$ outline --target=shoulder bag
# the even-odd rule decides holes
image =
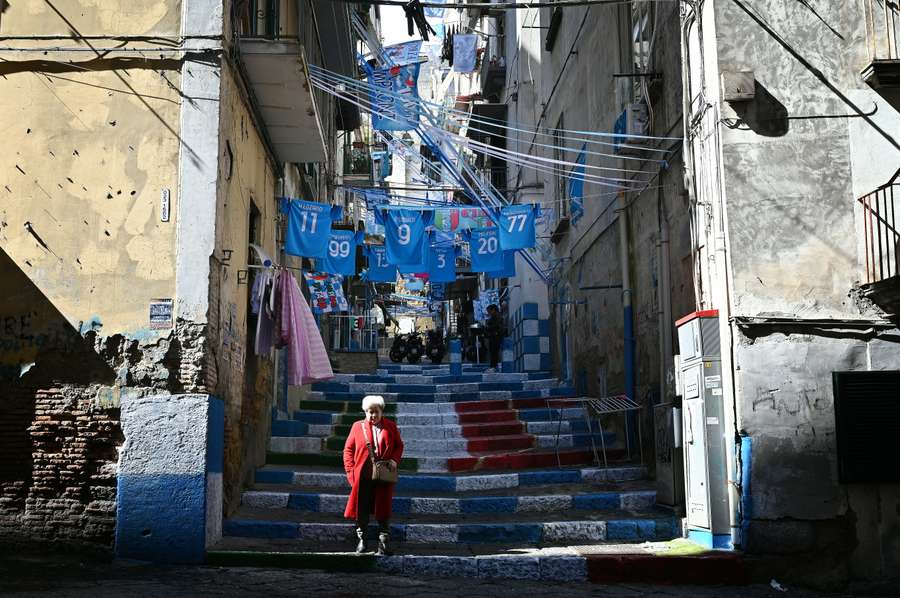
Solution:
[[[392,468],[389,460],[376,460],[372,444],[367,433],[367,422],[363,420],[362,426],[364,437],[372,464],[372,480],[377,482],[394,483],[398,482],[398,468]]]

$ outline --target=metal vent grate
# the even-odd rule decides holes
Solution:
[[[851,372],[833,372],[834,399],[839,481],[843,483],[887,483],[900,482],[900,468],[897,464],[897,456],[900,452],[900,371],[855,371]]]

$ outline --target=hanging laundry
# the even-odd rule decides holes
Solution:
[[[315,313],[324,313],[349,311],[349,307],[342,288],[343,277],[319,273],[304,272],[304,276],[309,291],[312,308]]]
[[[534,247],[536,242],[535,219],[541,213],[538,204],[516,204],[501,208],[498,226],[500,235],[500,245],[503,250],[524,249]]]
[[[385,227],[385,243],[387,259],[389,263],[402,266],[419,264],[426,265],[426,227],[431,226],[434,216],[433,210],[396,209],[388,209],[382,208],[376,213],[376,217]]]
[[[351,230],[332,230],[326,255],[323,259],[316,260],[317,270],[321,272],[338,275],[356,275],[356,251],[358,244],[363,241],[364,233],[358,233]]]
[[[278,331],[279,340],[287,348],[288,376],[288,384],[296,386],[333,378],[334,376],[328,356],[314,317],[301,292],[294,275],[284,269],[280,274],[278,281],[281,299],[280,319]]]
[[[418,62],[423,42],[420,40],[413,40],[384,47],[384,53],[391,65],[401,66]]]
[[[402,7],[407,18],[408,34],[410,36],[414,35],[414,26],[417,28],[421,36],[424,41],[429,41],[429,32],[436,35],[436,31],[431,26],[426,19],[424,11],[419,0],[411,0]]]
[[[267,269],[258,272],[251,295],[251,311],[257,315],[257,323],[254,346],[255,355],[266,356],[271,352],[274,341],[276,322],[276,314],[274,310],[274,296],[275,278],[273,270]]]
[[[300,200],[294,200],[282,199],[281,211],[288,214],[288,224],[285,245],[285,252],[291,255],[313,258],[324,258],[326,254],[331,231],[332,221],[341,219],[343,214],[342,207],[322,203]]]
[[[504,266],[502,251],[499,245],[499,232],[497,227],[490,227],[486,228],[469,230],[467,236],[470,245],[471,267],[471,272],[489,272],[502,270]]]
[[[368,269],[366,275],[367,280],[373,282],[388,282],[392,283],[396,282],[397,276],[397,266],[389,263],[387,259],[385,246],[381,245],[369,245],[366,249],[366,253],[368,260]]]
[[[475,72],[477,49],[477,36],[473,34],[458,34],[453,37],[453,71],[463,73]]]

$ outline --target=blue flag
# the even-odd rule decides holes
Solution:
[[[577,157],[576,162],[577,166],[572,169],[569,184],[570,218],[572,225],[575,225],[584,214],[583,203],[583,196],[586,154],[586,142],[582,147]]]
[[[504,250],[524,249],[534,247],[536,242],[535,219],[540,212],[538,204],[519,204],[502,207],[499,219],[500,246]]]
[[[367,280],[374,282],[388,282],[392,283],[396,282],[397,274],[397,266],[389,264],[386,255],[385,247],[381,245],[371,245],[367,247],[366,253],[368,260]]]
[[[420,108],[417,85],[420,63],[400,66],[392,66],[373,70],[368,76],[370,88],[370,100],[372,104],[372,128],[376,130],[395,131],[406,131],[414,129],[419,125]]]
[[[428,257],[428,266],[429,280],[433,283],[451,283],[456,281],[456,271],[455,267],[458,251],[454,244],[450,243],[439,243],[431,246]]]
[[[361,242],[363,234],[348,230],[332,230],[328,245],[326,256],[322,259],[317,261],[317,271],[338,275],[354,275],[356,271],[356,246]]]
[[[507,278],[511,278],[516,276],[515,250],[503,251],[503,259],[504,265],[503,269],[496,271],[486,272],[485,275],[487,279]]]
[[[499,232],[497,226],[470,230],[467,236],[470,244],[471,272],[489,272],[498,271],[504,269],[503,254],[499,242]]]
[[[444,301],[445,299],[446,287],[445,283],[437,283],[432,280],[430,283],[430,292],[429,290],[430,298],[434,301]]]
[[[385,244],[388,262],[397,266],[426,265],[426,227],[432,224],[434,213],[430,210],[398,209],[381,209],[376,212],[376,216],[385,227]]]
[[[291,255],[315,258],[324,258],[326,254],[333,220],[341,220],[343,211],[341,207],[322,203],[300,200],[292,200],[282,199],[281,211],[288,214],[288,224],[285,245],[285,252]]]

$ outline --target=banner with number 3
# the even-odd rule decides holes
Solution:
[[[540,212],[538,204],[517,204],[508,206],[502,208],[499,220],[500,246],[503,250],[524,249],[534,247],[536,242],[535,221]]]

